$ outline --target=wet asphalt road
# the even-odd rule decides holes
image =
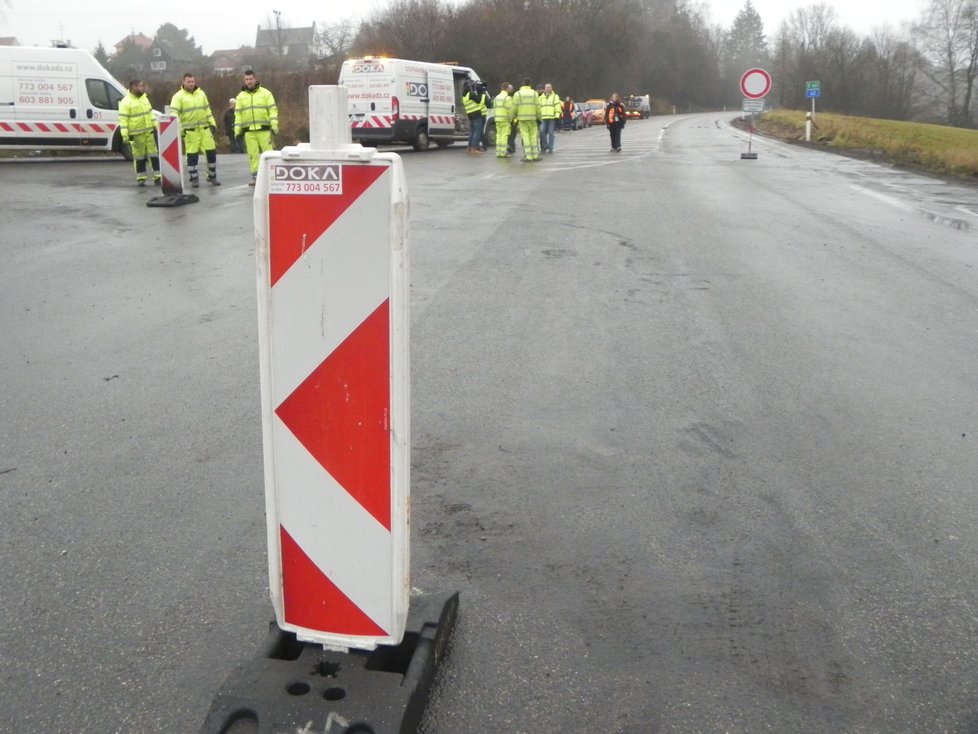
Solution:
[[[978,732],[978,486],[978,279],[978,189],[767,141],[755,141],[758,161],[741,161],[746,138],[714,114],[631,122],[615,155],[600,128],[559,135],[556,154],[537,164],[469,157],[460,149],[403,154],[412,206],[412,585],[423,591],[461,591],[461,615],[423,726],[425,734],[624,732]],[[254,654],[270,614],[265,559],[251,190],[242,156],[223,156],[221,189],[201,190],[202,203],[178,210],[147,209],[121,161],[0,163],[2,286],[0,290],[0,560],[0,731],[192,732],[232,666]]]

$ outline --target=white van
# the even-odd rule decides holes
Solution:
[[[118,102],[126,93],[125,87],[116,80],[86,50],[70,48],[16,47],[0,47],[0,149],[63,150],[91,149],[118,152],[128,157],[128,146],[123,145],[118,130]]]
[[[344,61],[337,82],[347,88],[349,113],[353,139],[367,145],[402,143],[411,144],[415,150],[426,150],[432,141],[443,147],[468,138],[469,124],[461,99],[464,83],[481,81],[475,71],[468,67],[446,64],[377,57],[367,57]]]

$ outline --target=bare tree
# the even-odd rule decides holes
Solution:
[[[838,31],[837,15],[833,9],[824,4],[818,4],[796,10],[780,25],[775,44],[775,60],[778,76],[782,80],[781,103],[786,106],[797,107],[805,104],[804,90],[806,81],[821,80],[821,76],[827,71],[827,46],[833,33]]]
[[[896,34],[888,25],[875,29],[872,35],[865,41],[867,53],[867,84],[866,93],[863,97],[863,113],[876,117],[905,120],[914,116],[916,109],[916,90],[918,76],[923,60],[908,39]]]
[[[976,78],[978,74],[978,0],[932,0],[921,20],[915,27],[915,34],[920,40],[922,52],[928,62],[924,72],[938,93],[934,102],[944,108],[944,121],[951,125],[962,126],[973,124],[975,118],[972,103]]]
[[[323,51],[325,60],[332,60],[349,55],[356,33],[353,23],[347,19],[337,23],[331,24],[321,23],[317,25],[321,29],[318,34],[318,42]]]
[[[452,27],[453,7],[442,0],[396,0],[361,24],[354,43],[354,51],[361,54],[380,54],[422,60],[438,60],[446,45],[446,39]]]

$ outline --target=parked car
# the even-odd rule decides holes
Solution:
[[[580,126],[576,129],[581,129],[587,127],[591,127],[594,122],[594,112],[590,104],[584,102],[582,103],[575,103],[575,108],[577,112],[575,119],[579,116],[580,122]]]
[[[593,124],[604,125],[604,117],[605,107],[607,103],[605,99],[590,99],[585,102],[591,107],[593,115]]]

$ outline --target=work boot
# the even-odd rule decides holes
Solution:
[[[195,177],[191,177],[189,181],[190,181],[190,186],[194,188],[198,188],[199,186],[199,178]]]
[[[145,187],[146,183],[146,179],[138,179],[137,182],[137,186],[141,187]]]
[[[153,180],[153,184],[156,185],[162,185],[162,179],[161,175],[154,175]]]
[[[207,178],[207,182],[214,186],[220,186],[221,182],[218,180],[216,176],[211,176]]]

